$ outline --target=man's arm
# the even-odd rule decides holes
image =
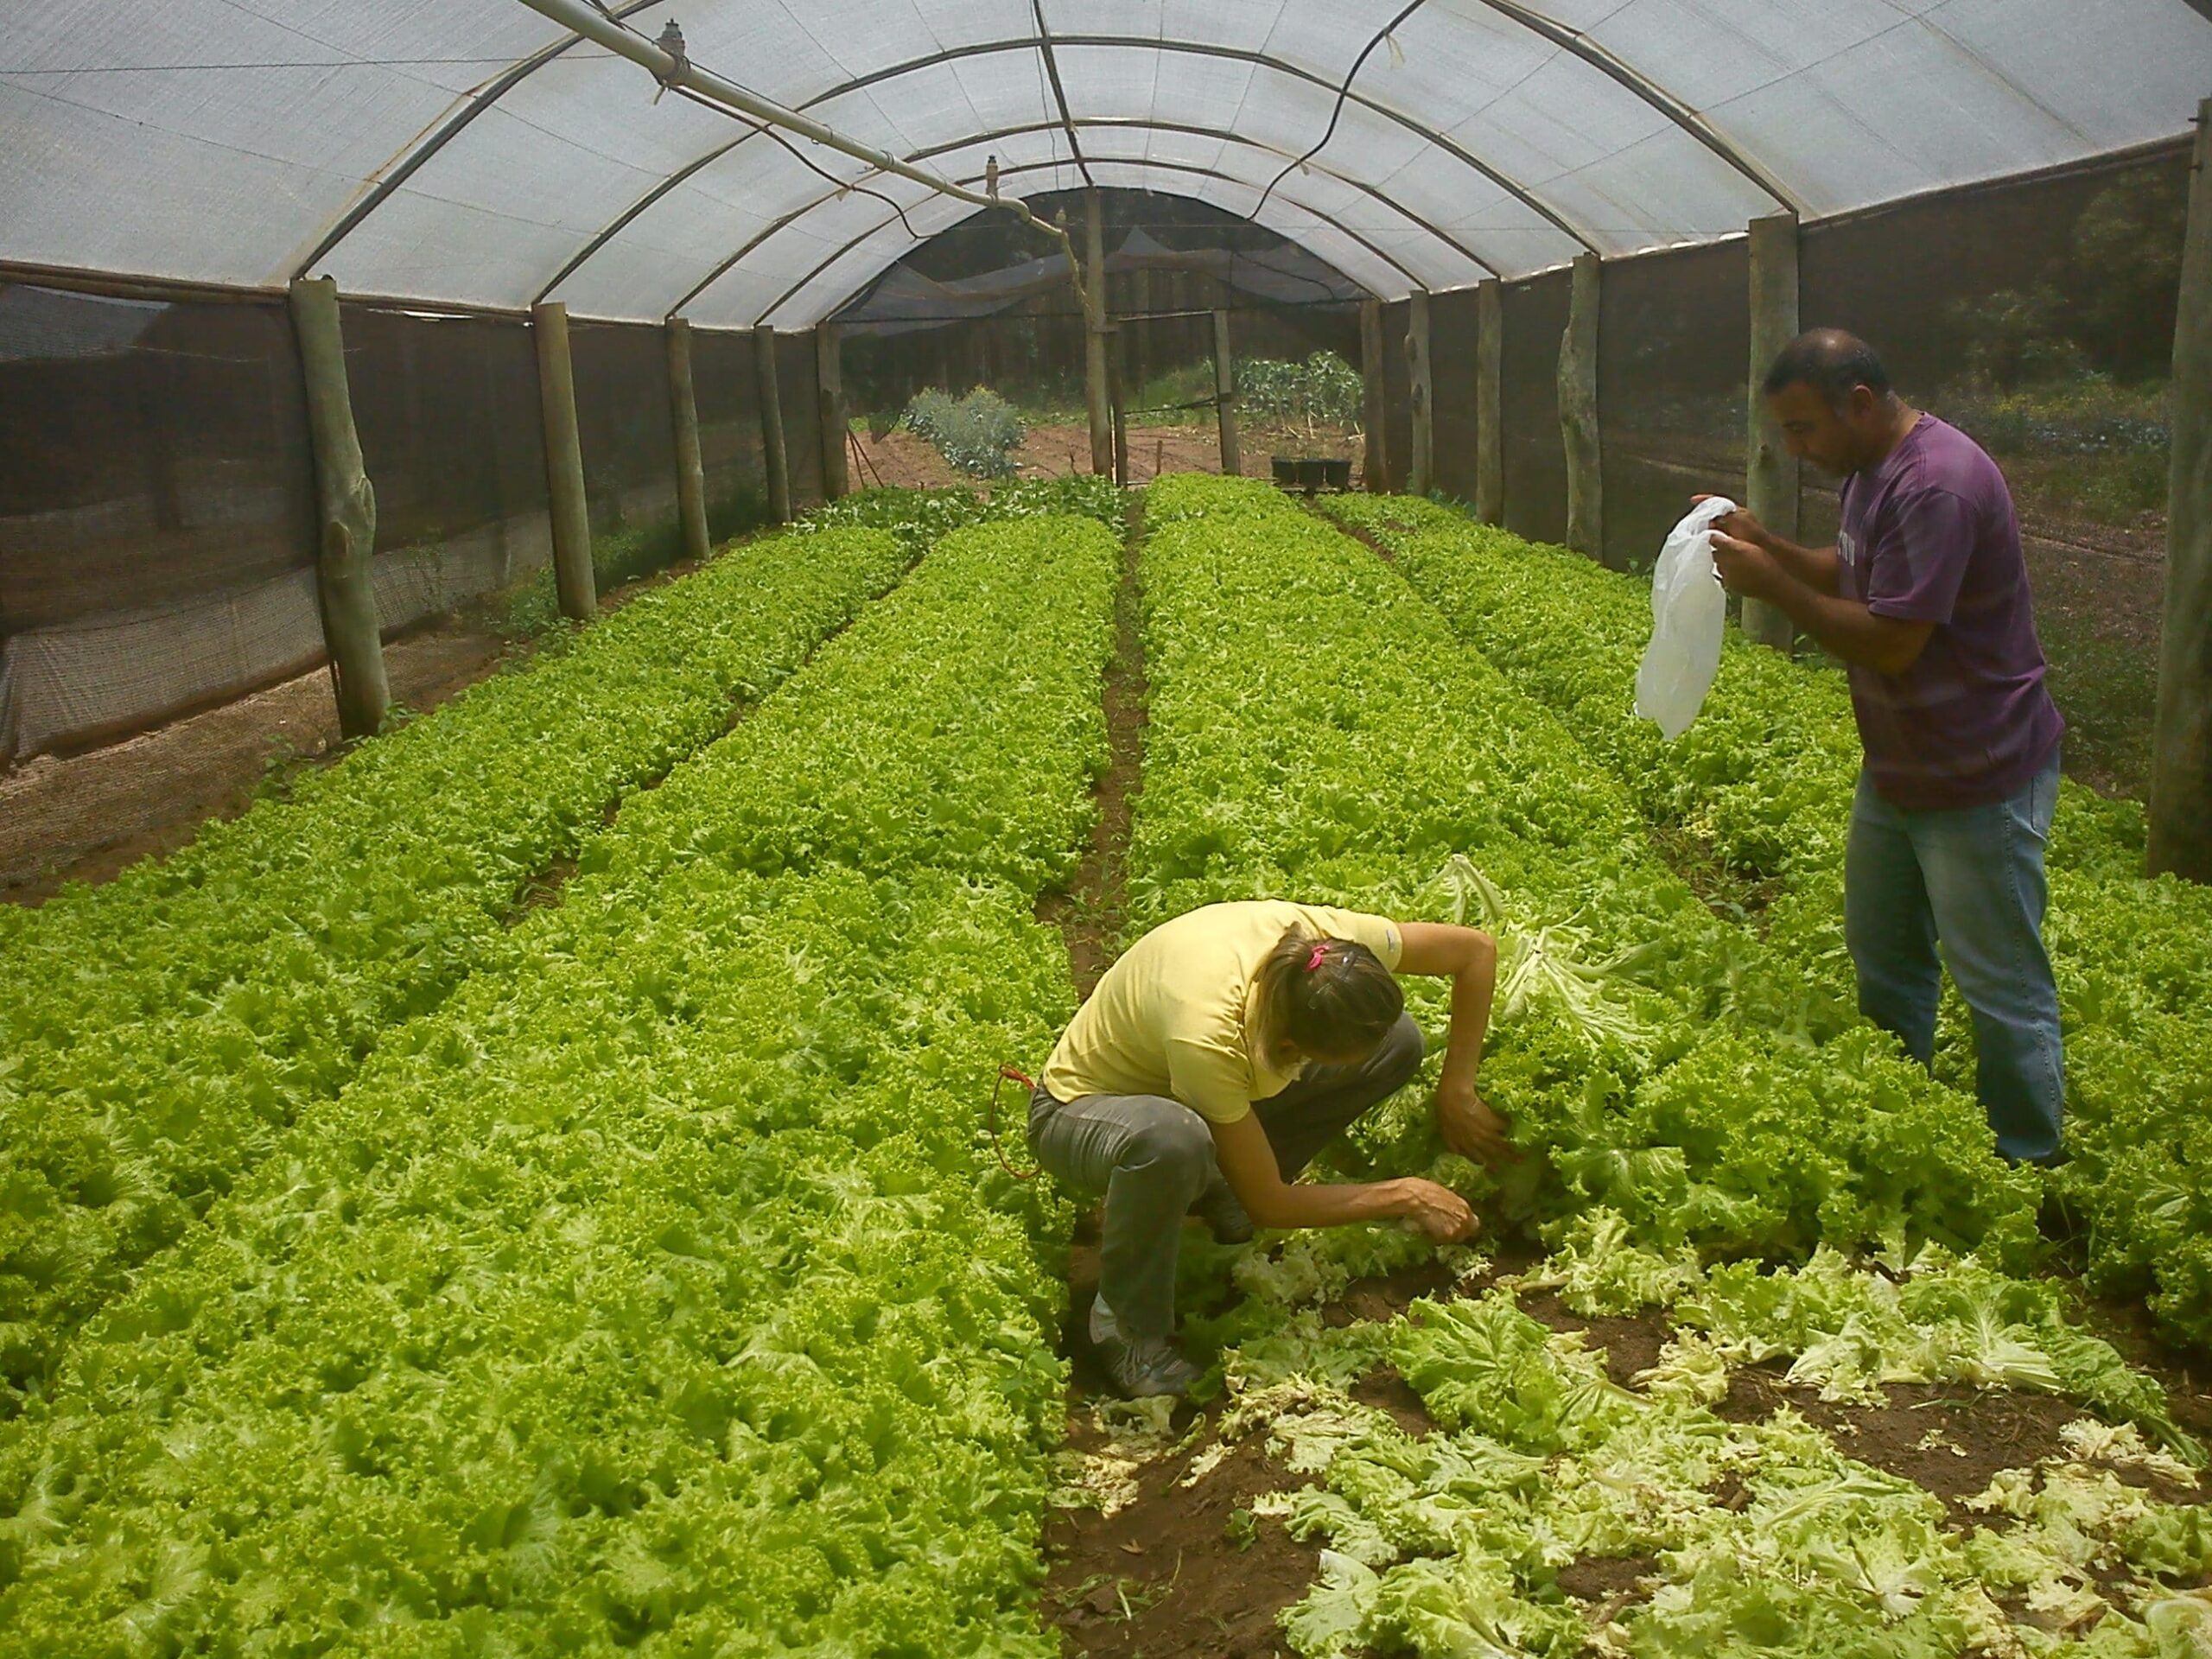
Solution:
[[[1716,569],[1730,591],[1773,605],[1839,658],[1890,676],[1903,673],[1917,659],[1936,626],[1933,621],[1880,615],[1864,604],[1818,590],[1798,578],[1764,547],[1731,536],[1715,534],[1713,545]]]
[[[1418,922],[1402,925],[1402,947],[1399,968],[1402,972],[1450,977],[1452,982],[1450,1030],[1437,1090],[1439,1127],[1452,1151],[1492,1164],[1510,1152],[1503,1122],[1478,1096],[1475,1084],[1494,995],[1497,957],[1495,940],[1481,929]]]
[[[1478,1224],[1470,1206],[1448,1189],[1416,1177],[1370,1184],[1289,1184],[1282,1180],[1274,1152],[1255,1113],[1229,1122],[1210,1122],[1219,1166],[1232,1191],[1256,1226],[1274,1229],[1321,1227],[1395,1218],[1412,1219],[1438,1243],[1452,1243],[1471,1236]]]

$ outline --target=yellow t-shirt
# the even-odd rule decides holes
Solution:
[[[1277,1072],[1268,1065],[1256,1029],[1254,977],[1265,957],[1293,925],[1316,938],[1337,938],[1363,944],[1394,972],[1402,954],[1400,928],[1387,918],[1331,907],[1266,900],[1211,905],[1186,913],[1148,932],[1108,970],[1054,1049],[1039,1082],[1063,1103],[1093,1094],[1149,1094],[1173,1098],[1214,1122],[1234,1122],[1248,1114],[1251,1102],[1280,1093],[1303,1067]]]

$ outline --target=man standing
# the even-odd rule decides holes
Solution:
[[[1842,479],[1842,521],[1837,547],[1815,550],[1784,541],[1743,511],[1721,519],[1714,542],[1715,566],[1731,591],[1771,604],[1846,664],[1866,758],[1853,803],[1846,864],[1846,931],[1865,1014],[1899,1036],[1923,1065],[1931,1063],[1943,963],[1972,1013],[1978,1049],[1978,1094],[2005,1157],[2047,1162],[2059,1152],[2063,1086],[2056,990],[2040,931],[2048,893],[2044,855],[2057,791],[2062,719],[2047,690],[2014,506],[1997,464],[1964,433],[1902,401],[1870,346],[1841,330],[1816,330],[1783,348],[1763,386],[1791,453]]]

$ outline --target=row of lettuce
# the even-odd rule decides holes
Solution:
[[[1765,917],[1767,949],[1790,991],[1770,1017],[1822,1039],[1848,1026],[1853,993],[1840,922],[1843,846],[1859,755],[1845,683],[1836,671],[1729,639],[1721,671],[1696,724],[1673,746],[1630,714],[1636,665],[1650,628],[1648,588],[1559,549],[1535,546],[1437,504],[1402,498],[1332,497],[1329,511],[1388,549],[1411,584],[1440,608],[1459,634],[1550,709],[1649,822],[1725,868],[1771,882],[1777,895]],[[2052,900],[2047,934],[2059,979],[2068,1048],[2070,1161],[2050,1182],[2084,1220],[2090,1282],[2112,1295],[2143,1298],[2177,1338],[2212,1346],[2212,1008],[2203,997],[2212,894],[2171,879],[2142,879],[2142,814],[2132,803],[2105,801],[2069,781],[2063,788],[2051,843]],[[1953,999],[1938,1071],[1970,1090],[1970,1046]]]
[[[582,841],[575,878],[506,932],[499,962],[381,1039],[61,1349],[49,1380],[0,1431],[0,1649],[49,1653],[569,1653],[645,1644],[670,1653],[1051,1654],[1033,1605],[1047,1446],[1058,1434],[1065,1375],[1052,1350],[1059,1300],[1036,1241],[1065,1234],[1058,1200],[998,1174],[977,1127],[977,1090],[1003,1058],[1039,1053],[1074,1003],[1064,944],[1033,916],[1037,893],[1072,868],[1107,745],[1099,693],[1122,564],[1119,531],[1093,518],[1043,517],[958,530],[725,735]],[[857,546],[895,569],[899,550],[881,531],[832,527],[776,544],[846,563]]]
[[[1671,1303],[1672,1338],[1634,1382],[1517,1307],[1513,1283],[1473,1298],[1418,1302],[1402,1320],[1338,1325],[1319,1312],[1351,1280],[1427,1254],[1404,1236],[1357,1229],[1185,1252],[1190,1291],[1226,1270],[1249,1295],[1185,1326],[1193,1344],[1220,1353],[1227,1403],[1194,1471],[1256,1433],[1310,1485],[1250,1501],[1323,1549],[1319,1582],[1282,1620],[1290,1646],[1310,1659],[1378,1652],[1570,1655],[2092,1653],[2111,1659],[2179,1659],[2212,1632],[2212,1609],[2183,1589],[2212,1567],[2212,1524],[2191,1502],[2203,1450],[2177,1426],[2164,1390],[2068,1318],[2058,1287],[2000,1270],[2031,1260],[2037,1180],[1998,1161],[1972,1100],[1921,1075],[1865,1029],[1830,1032],[1826,1047],[1774,1039],[1770,983],[1787,961],[1704,906],[1655,855],[1643,814],[1558,715],[1472,652],[1397,570],[1262,490],[1174,479],[1152,486],[1141,570],[1151,719],[1130,858],[1139,925],[1210,899],[1281,891],[1433,918],[1478,912],[1499,931],[1506,980],[1483,1083],[1533,1154],[1505,1195],[1543,1218],[1555,1253],[1516,1288],[1555,1288],[1585,1318]],[[2094,1409],[2035,1468],[2007,1471],[1957,1510],[1924,1487],[1854,1459],[1797,1410],[1738,1410],[1732,1371],[1779,1357],[1827,1401],[1883,1404],[1894,1381],[2065,1395]],[[1361,1131],[1350,1166],[1403,1173],[1435,1153],[1422,1102],[1410,1092]],[[1414,1433],[1354,1387],[1386,1364],[1419,1395],[1433,1427]],[[1565,1569],[1618,1562],[1623,1594],[1592,1597]],[[1480,1178],[1446,1155],[1429,1166],[1464,1186]]]
[[[175,857],[137,865],[105,887],[73,887],[36,912],[0,906],[0,1414],[38,1388],[67,1337],[268,1154],[302,1113],[337,1093],[393,1026],[435,1008],[473,973],[518,969],[509,928],[534,881],[576,853],[616,805],[728,730],[734,713],[766,696],[950,527],[1066,510],[1117,516],[1111,493],[1082,481],[1012,488],[987,504],[968,492],[897,493],[826,512],[793,533],[751,543],[686,580],[651,592],[428,715],[358,748],[231,823],[211,823]]]

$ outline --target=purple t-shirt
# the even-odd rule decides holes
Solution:
[[[1921,654],[1906,671],[1891,677],[1858,664],[1848,669],[1853,700],[1872,783],[1885,800],[1907,811],[1987,804],[2018,793],[2049,760],[2064,726],[2044,684],[2045,660],[2033,625],[2029,587],[2014,505],[1999,467],[1970,437],[1940,419],[1924,414],[1902,442],[1878,465],[1844,480],[1840,545],[1841,596],[1866,603],[1875,614],[1937,624]]]

